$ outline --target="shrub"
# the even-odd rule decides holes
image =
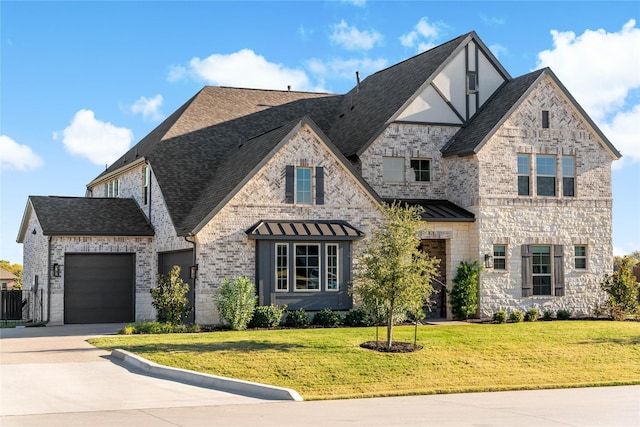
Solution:
[[[220,288],[216,300],[216,304],[220,317],[227,326],[234,330],[245,330],[253,314],[257,299],[255,295],[255,286],[247,277],[238,277],[233,280],[225,279]]]
[[[291,327],[298,328],[302,328],[307,327],[311,324],[311,319],[309,315],[303,308],[293,311],[287,311],[287,316],[285,321],[285,325]]]
[[[364,308],[365,307],[359,307],[350,310],[345,316],[344,321],[344,325],[352,327],[365,327],[370,326],[374,323],[371,318]]]
[[[478,302],[479,274],[483,267],[475,260],[471,265],[467,262],[463,261],[457,266],[457,274],[453,281],[455,283],[450,293],[450,301],[452,308],[453,314],[456,319],[464,320],[476,314]]]
[[[524,315],[521,311],[517,310],[516,310],[512,312],[511,312],[509,316],[510,321],[514,323],[518,323],[523,321],[524,317]]]
[[[530,322],[537,321],[539,313],[538,309],[534,307],[530,309],[525,313],[524,318],[525,321]]]
[[[187,307],[188,303],[187,294],[190,286],[180,278],[180,267],[176,265],[172,267],[169,275],[160,274],[158,277],[157,287],[150,289],[152,297],[152,306],[156,309],[157,317],[157,321],[161,323],[170,323],[176,325],[181,323],[183,318],[189,315],[190,309]]]
[[[165,322],[138,322],[138,323],[126,325],[124,328],[119,331],[119,334],[129,335],[136,334],[157,334],[180,333],[191,333],[200,332],[200,327],[197,325],[174,324]]]
[[[571,317],[571,313],[568,310],[564,309],[559,309],[556,314],[556,318],[559,320],[567,320]]]
[[[255,308],[252,319],[249,323],[249,327],[256,328],[273,328],[279,326],[286,309],[287,305],[281,307],[273,304],[269,306],[259,306]]]
[[[548,321],[549,321],[553,320],[553,312],[549,310],[546,310],[543,314],[543,320]]]
[[[506,321],[507,316],[505,311],[504,310],[500,310],[493,314],[493,320],[498,323],[505,323]]]
[[[626,256],[622,258],[620,268],[611,275],[606,275],[600,285],[602,290],[607,293],[607,298],[606,305],[613,320],[623,320],[628,316],[636,314],[640,311],[639,298],[639,288],[640,284],[637,282],[637,278],[632,275],[633,262],[630,257]]]
[[[326,308],[314,314],[313,320],[313,324],[324,327],[336,327],[342,325],[342,317],[339,312],[331,310],[330,308]]]

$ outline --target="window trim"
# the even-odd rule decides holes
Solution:
[[[325,291],[330,292],[338,292],[340,287],[340,267],[339,244],[335,243],[328,243],[324,245],[325,255],[325,278],[324,285]],[[335,270],[335,288],[329,288],[329,278],[331,273],[330,268]],[[330,256],[335,257],[335,266],[330,266],[330,261],[329,263]],[[335,248],[335,254],[330,254],[329,247]]]
[[[583,271],[588,270],[588,249],[587,245],[583,244],[576,244],[578,245],[574,245],[574,268],[577,270]],[[584,250],[584,255],[578,255],[577,253],[577,249],[579,248],[583,248]],[[578,260],[583,260],[584,262],[584,267],[579,267],[578,264]]]
[[[531,156],[528,154],[517,154],[517,175],[518,179],[517,186],[518,196],[531,196]],[[527,194],[521,194],[520,189],[520,180],[521,176],[522,178],[527,177]],[[520,169],[520,159],[525,159],[527,162],[527,170],[525,175]]]
[[[493,257],[493,268],[494,270],[503,271],[508,271],[507,254],[508,252],[506,244],[494,244],[492,249]],[[504,248],[504,254],[502,255],[496,255],[496,247],[500,247]],[[498,261],[504,261],[504,266],[503,268],[499,268],[497,267],[498,263]]]
[[[413,183],[424,183],[431,182],[432,168],[432,159],[428,158],[410,158],[410,181]],[[419,166],[421,162],[426,162],[428,167],[425,169],[415,169],[413,166],[413,162],[419,162]],[[427,180],[417,180],[417,174],[427,173]]]
[[[478,75],[477,71],[467,71],[466,86],[466,90],[467,94],[477,94],[479,91],[479,86]]]
[[[296,292],[322,292],[322,281],[320,276],[321,272],[322,250],[322,245],[319,243],[302,242],[300,243],[294,243],[293,256],[293,272],[294,276],[293,291]],[[317,289],[298,289],[297,284],[297,247],[306,245],[307,247],[314,246],[318,248],[318,285]],[[309,265],[305,268],[309,269]],[[307,257],[308,260],[308,254]]]
[[[275,243],[275,292],[284,293],[289,291],[289,243]],[[281,289],[279,286],[280,282],[279,273],[281,271],[281,267],[279,264],[279,260],[284,260],[284,280],[286,287]],[[284,248],[284,257],[281,257],[278,250],[280,248]]]
[[[557,158],[555,155],[539,154],[536,157],[536,195],[540,197],[557,197]],[[553,194],[541,194],[540,191],[541,186],[539,182],[540,178],[553,178]],[[549,174],[541,173],[539,167],[545,166],[543,162],[539,161],[543,159],[553,159],[553,174]]]

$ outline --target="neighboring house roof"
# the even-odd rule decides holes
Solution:
[[[475,222],[475,215],[471,212],[447,200],[423,199],[385,199],[384,201],[390,204],[396,202],[402,205],[406,204],[410,206],[419,206],[423,208],[422,219],[429,222]]]
[[[461,156],[477,154],[484,145],[545,76],[549,76],[578,111],[616,158],[620,159],[621,155],[588,116],[557,78],[549,68],[544,68],[511,80],[502,86],[493,97],[478,113],[468,125],[460,129],[442,150],[444,157],[456,155]]]
[[[286,221],[261,221],[255,224],[246,231],[250,238],[257,239],[283,239],[290,240],[294,238],[311,238],[319,240],[355,240],[363,237],[364,233],[354,227],[345,221],[292,221],[288,220]]]
[[[1,267],[0,268],[0,280],[7,281],[17,281],[18,277],[9,271]]]
[[[88,236],[153,236],[154,232],[143,213],[133,199],[115,198],[96,198],[41,196],[30,196],[28,202],[35,212],[44,235],[57,236],[65,235]],[[25,230],[21,230],[20,236],[23,240]],[[25,220],[21,228],[26,227]]]

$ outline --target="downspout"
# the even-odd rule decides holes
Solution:
[[[195,266],[197,267],[196,258],[196,252],[197,246],[194,235],[190,232],[187,236],[184,236],[184,240],[189,243],[193,245],[192,267]],[[195,308],[196,300],[195,295],[196,289],[197,271],[196,267],[196,274],[194,274],[192,278],[193,282],[194,298],[194,323],[196,323],[196,306]],[[194,240],[189,240],[189,237],[193,237]],[[191,275],[191,269],[190,271],[190,277]]]
[[[48,236],[48,249],[47,272],[47,319],[43,323],[48,324],[50,320],[51,295],[51,244],[52,236]],[[42,303],[41,308],[42,310]]]
[[[151,226],[152,224],[151,214],[152,212],[152,178],[151,169],[149,163],[147,162],[149,161],[145,162],[146,168],[146,172],[148,175],[148,193],[149,191],[148,198],[148,222]]]

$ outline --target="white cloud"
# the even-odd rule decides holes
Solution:
[[[622,257],[627,254],[622,248],[614,246],[613,249],[613,255]]]
[[[81,156],[89,159],[92,163],[100,165],[110,164],[122,155],[129,148],[133,138],[133,134],[130,129],[117,127],[110,123],[97,120],[94,115],[93,111],[84,109],[77,112],[72,119],[70,124],[62,132],[62,140],[66,148],[71,154]],[[53,137],[60,140],[60,133],[56,132]]]
[[[29,146],[19,144],[11,138],[5,135],[0,135],[0,168],[9,170],[28,171],[35,169],[43,165],[43,160],[39,156],[35,154]]]
[[[562,32],[552,29],[553,48],[538,53],[538,68],[550,67],[580,104],[603,131],[608,138],[623,154],[623,162],[614,162],[614,167],[619,168],[625,163],[640,161],[640,104],[634,94],[640,87],[640,29],[635,27],[636,21],[632,19],[625,24],[620,31],[609,33],[602,29],[594,30],[587,30],[577,37],[573,32]]]
[[[363,6],[366,4],[366,0],[340,0],[345,3],[350,3],[356,6]]]
[[[353,79],[354,85],[356,81],[355,72],[359,70],[362,80],[367,75],[380,70],[387,66],[387,60],[381,58],[377,59],[364,58],[360,59],[345,59],[337,58],[327,62],[317,59],[312,59],[307,62],[308,69],[315,75],[321,78],[331,76],[332,78]]]
[[[369,50],[381,42],[383,38],[381,34],[373,30],[369,31],[365,30],[361,31],[354,27],[348,25],[343,19],[340,23],[333,26],[333,32],[330,37],[331,40],[344,48],[348,50]]]
[[[483,22],[487,25],[492,26],[500,25],[504,25],[505,23],[506,22],[504,18],[502,18],[494,16],[489,16],[484,14],[480,14],[480,17]]]
[[[130,108],[131,112],[135,114],[141,114],[145,120],[158,121],[164,118],[163,114],[160,110],[163,101],[163,97],[159,94],[158,94],[152,98],[148,98],[141,96]]]
[[[203,59],[196,57],[190,60],[188,68],[180,65],[171,67],[168,77],[169,81],[176,81],[188,77],[214,85],[267,89],[286,90],[289,85],[294,90],[311,90],[312,86],[304,70],[288,68],[281,64],[269,62],[262,56],[255,53],[249,49],[243,49],[237,52],[229,54],[213,54]]]
[[[490,51],[498,58],[508,55],[508,49],[505,47],[499,44],[495,44],[488,46]]]
[[[400,38],[400,42],[403,46],[416,48],[419,53],[430,49],[434,47],[438,44],[437,42],[441,37],[443,32],[447,28],[445,24],[441,22],[429,23],[427,17],[422,17],[419,22],[415,25],[414,29],[408,33],[401,36]]]

